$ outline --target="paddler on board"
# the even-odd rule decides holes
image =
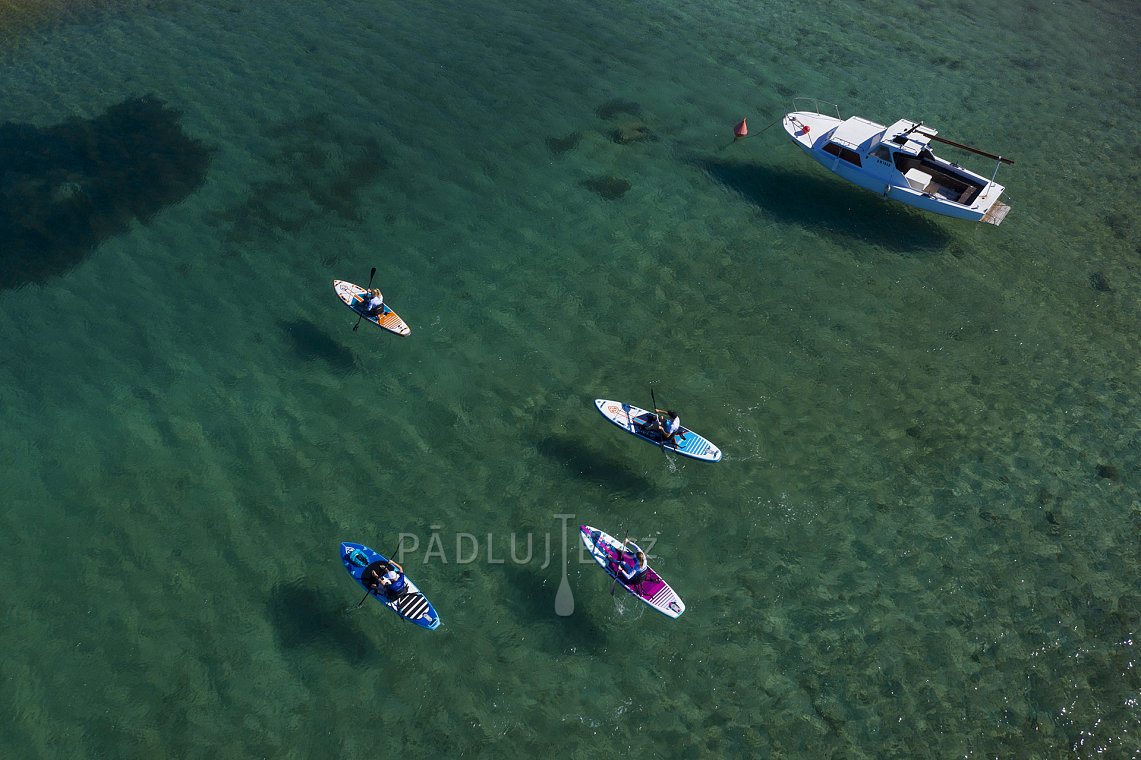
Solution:
[[[654,420],[646,425],[646,431],[656,431],[661,437],[661,442],[677,446],[676,438],[681,428],[680,419],[676,411],[655,409]],[[684,441],[684,434],[680,438]]]
[[[366,291],[362,296],[367,296],[364,301],[362,309],[367,317],[376,317],[385,313],[387,309],[383,302],[383,297],[379,289],[374,288]]]
[[[403,569],[397,564],[391,560],[382,566],[383,573],[380,578],[380,582],[385,594],[390,600],[398,598],[405,592],[407,584]]]
[[[632,541],[626,541],[623,546],[622,552],[617,563],[617,571],[621,579],[628,585],[635,585],[648,570],[648,561],[642,549]]]
[[[378,596],[392,600],[403,594],[406,589],[407,583],[403,570],[397,563],[390,561],[379,561],[369,566],[362,575],[362,581],[368,590]]]

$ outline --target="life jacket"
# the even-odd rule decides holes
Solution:
[[[392,568],[387,571],[381,578],[389,582],[385,587],[387,592],[390,596],[395,596],[403,592],[407,585],[405,577],[402,571]]]

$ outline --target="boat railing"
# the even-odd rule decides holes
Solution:
[[[810,110],[814,113],[826,116],[834,116],[837,120],[841,120],[838,107],[836,104],[823,101],[810,97],[799,96],[793,98],[794,111],[806,111]],[[821,109],[825,106],[830,106],[831,110],[829,113]],[[811,106],[811,109],[801,105],[806,104]]]
[[[856,153],[860,153],[860,145],[837,137],[834,133],[829,140]]]

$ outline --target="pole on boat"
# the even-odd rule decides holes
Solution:
[[[986,157],[996,160],[1000,163],[1014,165],[1014,161],[1000,155],[987,152],[968,145],[944,138],[937,135],[921,132],[925,136],[932,140],[944,143]]]
[[[990,182],[980,197],[986,198],[990,189],[995,185],[994,181],[997,175],[997,173],[1004,159],[1000,155],[997,158],[995,169],[992,175]]]
[[[996,160],[996,166],[989,183],[984,190],[980,197],[985,198],[993,185],[999,169],[1002,163],[1013,165],[1014,161],[1001,155],[992,153],[930,133],[921,131],[918,133],[932,140],[937,141],[972,153]],[[921,121],[903,134],[904,137],[923,125]]]

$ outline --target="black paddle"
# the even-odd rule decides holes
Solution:
[[[659,441],[659,447],[665,454],[665,449],[664,445],[665,435],[664,426],[661,425],[661,420],[659,416],[655,398],[653,390],[651,385],[651,398],[652,400],[654,417],[659,426],[662,438]]]
[[[613,595],[615,587],[618,581],[618,574],[620,571],[621,564],[616,562],[615,576],[610,589],[610,595]],[[624,551],[628,538],[628,531],[627,529],[622,545]],[[621,558],[621,554],[619,554],[619,559]]]
[[[366,288],[366,295],[371,287],[371,282],[372,282],[376,272],[376,267],[372,267],[370,272],[370,276]],[[359,326],[360,322],[363,318],[364,313],[362,311],[358,318],[358,322],[354,326],[353,331],[356,331]]]

